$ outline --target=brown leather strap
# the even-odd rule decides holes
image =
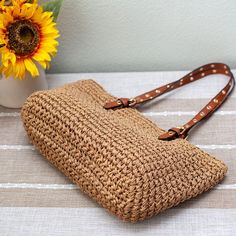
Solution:
[[[128,107],[132,107],[138,104],[141,104],[151,100],[165,93],[173,90],[195,81],[203,78],[206,76],[214,74],[223,74],[229,77],[229,80],[227,84],[207,105],[196,115],[189,121],[181,127],[175,127],[170,129],[166,132],[160,135],[159,138],[161,140],[172,140],[176,138],[186,138],[190,130],[202,120],[208,117],[220,107],[229,95],[233,89],[235,84],[235,80],[229,66],[225,64],[221,63],[212,63],[200,67],[190,73],[189,73],[179,80],[160,87],[148,92],[130,99],[126,98],[120,98],[114,101],[107,102],[104,106],[105,109],[115,109]]]

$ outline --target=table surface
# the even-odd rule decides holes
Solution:
[[[196,129],[191,132],[189,141],[224,161],[229,169],[226,177],[223,182],[210,191],[199,196],[148,220],[136,224],[124,223],[117,219],[99,206],[83,193],[56,169],[43,158],[29,143],[21,122],[19,110],[0,107],[0,235],[115,235],[209,235],[235,235],[236,229],[236,130],[236,94],[234,91],[230,98],[213,116]],[[219,90],[223,87],[227,80],[223,75],[214,75],[172,92],[164,97],[144,106],[139,109],[144,114],[165,129],[182,124],[193,116]],[[48,75],[49,87],[53,88],[74,81],[84,79],[93,79],[102,85],[107,90],[114,95],[131,97],[180,78],[186,72],[144,72],[140,73],[110,73],[88,74],[56,74]]]

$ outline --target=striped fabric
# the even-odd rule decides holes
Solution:
[[[235,235],[236,228],[236,133],[234,129],[236,125],[236,92],[233,92],[230,98],[220,110],[190,134],[189,141],[224,161],[230,167],[227,176],[223,182],[211,191],[184,203],[173,209],[169,210],[154,218],[137,224],[124,223],[109,214],[81,192],[78,187],[72,184],[58,171],[38,154],[34,148],[28,141],[20,119],[19,110],[0,107],[0,235],[105,235],[216,235]],[[175,91],[140,108],[141,112],[165,129],[183,124],[206,104],[209,99],[226,83],[227,79],[221,75],[215,75],[202,80]],[[182,77],[186,72],[146,72],[140,73],[72,74],[48,75],[50,87],[56,87],[76,80],[93,78],[112,94],[121,97],[131,97]]]

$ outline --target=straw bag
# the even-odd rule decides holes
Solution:
[[[189,143],[186,138],[191,128],[210,115],[220,106],[233,89],[235,83],[233,75],[227,65],[219,63],[213,63],[201,67],[188,74],[181,79],[131,99],[123,98],[118,99],[108,94],[102,87],[92,80],[79,81],[53,90],[37,92],[28,98],[22,110],[22,119],[30,140],[40,152],[46,158],[93,199],[123,220],[135,222],[153,216],[166,209],[177,205],[182,202],[210,189],[222,180],[227,171],[226,164]],[[136,110],[135,106],[153,99],[165,93],[211,74],[225,74],[229,78],[229,82],[194,118],[182,126],[172,128],[166,132]]]

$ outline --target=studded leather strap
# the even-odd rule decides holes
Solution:
[[[200,67],[189,73],[180,79],[176,81],[160,87],[130,99],[128,98],[120,98],[114,101],[107,102],[104,106],[105,109],[115,109],[128,107],[132,107],[136,105],[144,103],[153,99],[165,93],[173,90],[195,81],[203,78],[206,76],[214,74],[223,74],[229,77],[229,80],[226,86],[197,114],[190,120],[185,124],[179,127],[175,127],[170,129],[166,132],[160,135],[159,138],[161,140],[172,140],[176,138],[186,138],[190,130],[202,120],[208,117],[220,107],[229,95],[233,89],[235,84],[235,80],[229,66],[225,64],[221,63],[212,63]]]

